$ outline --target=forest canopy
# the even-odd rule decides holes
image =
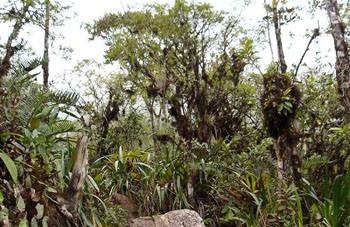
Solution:
[[[258,26],[247,24],[249,15],[242,15],[233,10],[219,11],[214,4],[196,1],[176,0],[170,4],[149,4],[138,8],[105,13],[103,17],[84,23],[84,28],[90,36],[90,42],[103,41],[106,47],[103,63],[96,59],[82,59],[75,64],[71,60],[72,70],[64,72],[64,81],[52,72],[52,49],[58,48],[58,35],[55,28],[69,22],[69,6],[53,0],[8,0],[0,10],[0,22],[11,27],[9,36],[1,35],[0,60],[0,223],[4,226],[130,226],[135,218],[160,214],[175,210],[188,209],[197,211],[206,226],[350,226],[350,186],[349,163],[350,109],[349,3],[341,0],[314,0],[307,3],[307,9],[296,6],[289,0],[264,0],[260,10],[266,13]],[[287,57],[293,49],[286,47],[286,26],[302,21],[305,12],[314,19],[319,12],[328,18],[328,24],[321,24],[303,31],[307,38],[302,54],[296,64],[290,65]],[[22,38],[26,26],[42,30],[42,53],[33,53],[28,37]],[[311,52],[311,46],[323,50],[317,40],[327,36],[332,38],[333,46],[329,47],[334,59],[328,60],[322,51]],[[289,33],[293,39],[298,35],[297,27]],[[243,7],[259,7],[248,0]],[[314,55],[313,62],[309,62],[308,55]],[[62,91],[63,85],[70,88]]]

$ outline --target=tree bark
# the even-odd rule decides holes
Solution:
[[[345,43],[344,32],[345,26],[342,22],[339,13],[338,5],[336,0],[327,0],[327,4],[326,7],[331,26],[331,30],[334,41],[334,45],[336,53],[336,77],[338,85],[338,90],[341,96],[342,96],[342,100],[344,104],[349,111],[350,107],[350,64],[349,55],[346,42]]]
[[[84,184],[88,171],[88,157],[87,144],[88,140],[86,135],[81,135],[78,139],[76,146],[75,161],[72,173],[71,181],[67,190],[62,196],[57,199],[58,203],[58,208],[61,214],[66,218],[65,222],[67,226],[77,226],[78,208],[79,201],[82,196],[83,192]]]
[[[26,22],[25,17],[29,9],[30,4],[29,3],[25,3],[23,7],[22,12],[18,13],[18,18],[17,18],[12,31],[9,37],[8,38],[6,45],[6,50],[5,55],[0,64],[0,84],[1,86],[1,81],[2,79],[7,73],[11,66],[11,59],[15,53],[15,48],[13,45],[14,40],[16,40],[19,34],[19,33],[23,26]]]
[[[274,141],[274,143],[273,147],[276,155],[277,162],[277,166],[278,184],[277,193],[278,199],[282,199],[283,195],[282,188],[283,190],[284,176],[284,169],[283,160],[281,156],[281,149],[278,138],[277,140]]]
[[[273,20],[276,38],[277,45],[278,55],[280,66],[281,73],[285,73],[287,70],[287,66],[285,60],[281,35],[281,29],[279,21],[278,13],[277,9],[278,3],[276,0],[273,0],[273,8],[272,6],[273,12]]]
[[[42,68],[43,70],[43,84],[44,90],[48,91],[48,87],[49,69],[49,42],[50,16],[50,0],[46,0],[45,3],[45,28],[44,47],[44,51]]]
[[[110,125],[113,120],[118,120],[120,109],[120,104],[115,96],[116,96],[114,91],[112,90],[114,89],[110,89],[109,94],[109,98],[108,103],[102,115],[103,118],[101,127],[100,136],[98,144],[98,151],[101,156],[109,155],[108,154],[108,150],[107,150],[105,145]]]
[[[264,8],[265,6],[267,21],[266,19],[267,25],[266,24],[267,28],[267,32],[268,38],[269,47],[270,49],[272,62],[274,62],[274,55],[272,43],[271,38],[270,26],[269,11],[267,7],[267,5],[266,0],[264,0]]]

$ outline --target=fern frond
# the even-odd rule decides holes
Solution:
[[[69,132],[75,131],[74,130],[76,126],[76,125],[74,122],[66,120],[62,120],[64,121],[60,121],[46,127],[44,127],[39,130],[44,136],[49,137],[59,134]]]
[[[325,157],[319,156],[321,157],[318,157],[306,160],[303,161],[302,166],[305,169],[310,169],[310,168],[318,165],[322,165],[327,163],[330,161]]]
[[[29,72],[36,68],[40,66],[42,62],[40,59],[36,58],[35,59],[27,60],[23,60],[12,65],[12,66],[9,72],[8,76],[4,77],[2,83],[3,81],[3,86],[4,90],[6,90],[8,95],[10,94],[18,96],[22,93],[23,90],[28,88],[32,83],[32,79],[36,77],[39,73],[33,74],[29,74]]]
[[[23,96],[21,100],[17,109],[18,117],[23,125],[28,126],[32,117],[40,112],[49,101],[53,105],[57,104],[74,105],[79,99],[79,95],[73,92],[59,91],[44,93],[37,90],[33,89]]]
[[[67,91],[55,91],[50,93],[50,101],[56,103],[56,104],[60,104],[73,105],[77,103],[80,97],[78,93]]]
[[[37,91],[32,90],[22,97],[22,98],[17,109],[18,117],[23,125],[27,126],[29,123],[31,119],[37,112],[37,111],[41,110],[43,106],[46,102],[48,97],[48,94],[44,94],[40,93]]]
[[[22,77],[29,73],[29,72],[42,65],[42,60],[38,58],[34,58],[34,59],[27,60],[23,60],[21,61],[17,64],[11,70],[12,74],[16,76],[17,77]]]

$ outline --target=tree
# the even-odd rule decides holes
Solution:
[[[45,3],[45,26],[44,33],[45,31],[44,40],[44,52],[42,70],[43,68],[43,85],[45,90],[48,90],[48,86],[49,70],[49,43],[50,23],[50,9],[51,3],[50,5],[50,0],[46,0]]]
[[[338,90],[342,98],[344,106],[348,109],[350,108],[350,61],[349,56],[348,47],[345,41],[345,31],[346,25],[342,21],[339,13],[338,4],[336,0],[327,0],[326,4],[326,8],[330,22],[331,26],[331,31],[334,41],[334,46],[336,53],[336,75],[338,86]]]
[[[15,21],[14,26],[13,24],[13,29],[7,40],[5,48],[5,55],[2,60],[0,57],[1,62],[0,67],[0,86],[1,84],[2,77],[6,75],[11,66],[11,59],[15,53],[19,49],[21,48],[20,45],[16,46],[13,45],[14,41],[17,39],[18,35],[24,24],[28,23],[28,18],[29,10],[31,7],[31,1],[21,1],[21,7],[17,9],[12,7],[13,8],[8,9],[4,12],[2,12],[2,18],[6,18],[6,20],[11,21]]]
[[[50,19],[55,26],[60,26],[66,17],[62,14],[71,7],[62,5],[58,2],[51,2],[47,0],[33,0],[29,1],[25,0],[7,0],[5,7],[0,9],[0,20],[6,23],[10,23],[14,22],[12,30],[4,47],[4,54],[3,58],[0,57],[1,62],[0,65],[0,85],[2,79],[8,72],[11,67],[11,60],[15,55],[18,52],[24,49],[25,43],[23,40],[17,41],[21,30],[27,25],[33,25],[42,28],[45,32],[45,50],[48,51],[49,37],[51,33],[49,31],[49,27]],[[48,77],[48,54],[44,54],[45,62],[44,60],[45,78]],[[44,85],[47,84],[47,79],[44,79]]]
[[[273,150],[276,156],[277,162],[278,184],[278,197],[282,198],[282,189],[285,182],[284,172],[286,167],[291,167],[293,171],[294,183],[299,186],[301,181],[300,166],[301,168],[301,160],[297,151],[297,146],[300,136],[300,127],[296,115],[302,95],[299,88],[290,77],[287,72],[287,68],[282,41],[281,30],[282,24],[293,22],[298,18],[295,13],[296,9],[286,7],[287,1],[273,0],[270,6],[265,4],[267,14],[266,19],[271,21],[274,25],[279,64],[278,62],[279,69],[274,68],[274,62],[263,77],[264,91],[261,98],[261,105],[264,118],[264,123],[268,130],[268,135],[274,139]],[[301,63],[299,63],[294,73],[294,79],[296,74]],[[272,12],[272,18],[269,18],[268,12]],[[315,37],[313,35],[309,45]],[[282,3],[280,7],[278,3]],[[303,56],[300,62],[303,60]]]
[[[91,59],[85,59],[77,64],[71,72],[67,73],[68,77],[64,79],[72,90],[84,91],[79,103],[75,108],[81,117],[84,128],[88,129],[90,138],[95,138],[98,156],[104,156],[119,150],[118,144],[122,144],[124,149],[135,149],[143,146],[148,147],[149,131],[145,132],[141,121],[143,114],[139,109],[135,99],[137,95],[133,87],[127,84],[126,75],[107,70],[105,64],[99,63]],[[141,137],[144,133],[148,136],[145,138]]]
[[[107,14],[93,25],[88,26],[89,31],[94,37],[98,36],[104,38],[109,48],[106,55],[108,61],[118,61],[128,73],[130,81],[141,92],[143,100],[151,118],[153,134],[156,134],[162,119],[172,119],[172,123],[181,137],[186,140],[196,139],[201,142],[211,143],[213,139],[230,137],[241,127],[241,122],[249,108],[249,104],[245,103],[246,95],[239,96],[240,88],[239,81],[248,57],[254,55],[252,41],[244,38],[239,49],[235,45],[235,38],[240,28],[236,18],[225,18],[225,13],[215,11],[209,4],[189,4],[182,0],[176,2],[172,8],[159,5],[148,6],[143,11],[137,12],[130,11],[119,14]]]
[[[279,0],[273,0],[272,3],[273,22],[274,26],[276,39],[277,43],[278,57],[279,60],[281,73],[286,73],[287,69],[287,65],[285,59],[282,41],[281,34],[281,25],[279,16],[278,7]]]

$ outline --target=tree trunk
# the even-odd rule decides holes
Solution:
[[[277,193],[278,199],[281,199],[283,196],[282,191],[284,179],[283,172],[284,174],[283,160],[281,156],[281,149],[278,138],[276,139],[273,146],[276,156],[277,162],[277,166],[278,184]]]
[[[156,154],[159,154],[160,149],[157,143],[157,130],[155,125],[155,121],[154,104],[154,98],[149,97],[147,96],[143,96],[143,99],[147,109],[149,113],[151,125],[151,132],[153,144],[153,148],[154,148]]]
[[[49,42],[50,16],[50,0],[46,0],[45,3],[45,11],[46,9],[45,16],[45,31],[44,46],[43,65],[42,63],[43,75],[43,84],[44,90],[48,91],[48,87],[49,69]]]
[[[66,226],[77,226],[78,208],[79,201],[82,196],[83,192],[85,179],[87,175],[88,171],[88,161],[87,140],[88,142],[87,136],[81,135],[78,139],[76,146],[75,161],[72,174],[71,180],[67,191],[62,196],[57,199],[58,203],[58,208],[62,215],[66,218],[65,222]]]
[[[287,65],[286,64],[285,59],[282,42],[281,33],[281,29],[279,21],[278,13],[277,9],[278,3],[276,0],[273,0],[273,20],[276,38],[278,52],[278,56],[280,65],[281,73],[285,73],[287,69]]]
[[[102,114],[103,120],[102,118],[102,123],[99,137],[100,136],[98,144],[98,151],[101,157],[109,154],[108,151],[107,147],[105,146],[106,140],[108,136],[108,133],[110,125],[113,120],[118,120],[120,109],[120,104],[116,98],[115,95],[114,91],[110,88],[109,94],[109,98],[108,103],[103,113]]]
[[[7,73],[11,66],[11,62],[10,61],[13,56],[15,53],[15,47],[12,46],[13,43],[17,38],[21,29],[26,22],[25,17],[28,11],[30,5],[31,4],[27,3],[23,7],[22,12],[18,12],[19,16],[17,19],[12,31],[7,41],[6,46],[6,50],[5,55],[0,65],[0,84],[1,86],[1,81],[2,79]]]
[[[347,45],[345,41],[344,34],[345,25],[341,21],[339,13],[338,5],[336,0],[327,0],[327,11],[330,21],[331,26],[331,30],[334,41],[334,45],[336,53],[336,77],[338,85],[338,90],[341,96],[342,96],[342,100],[347,109],[350,109],[350,65],[349,54],[347,49]]]
[[[267,32],[268,38],[269,47],[270,49],[272,62],[274,62],[274,54],[272,45],[271,36],[270,28],[269,11],[267,8],[267,5],[266,0],[264,0],[264,8],[265,6],[267,21],[266,19],[267,25],[266,24],[267,28]]]

